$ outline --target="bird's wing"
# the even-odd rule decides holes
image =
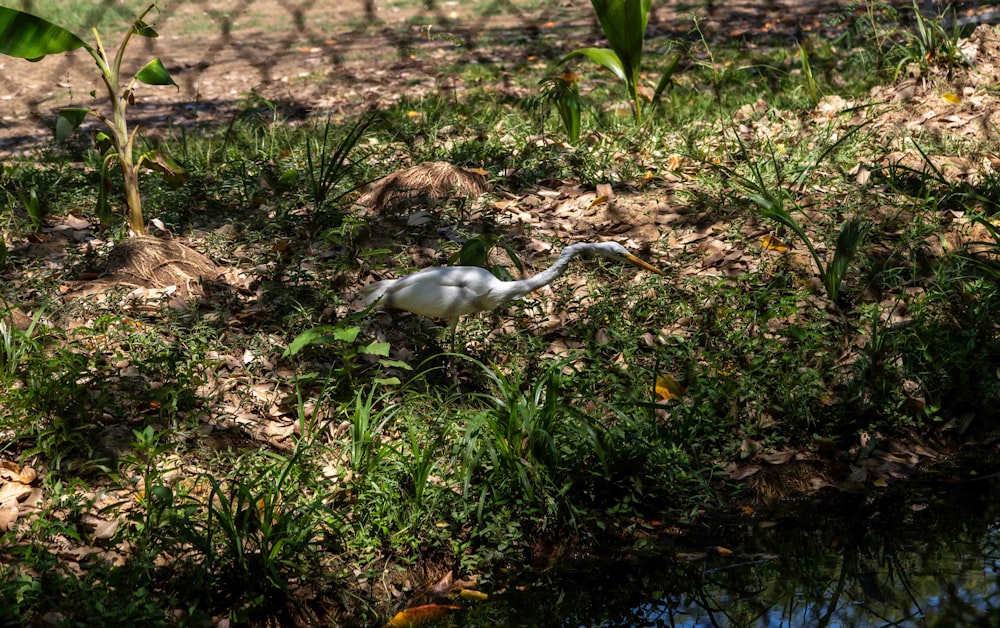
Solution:
[[[383,297],[387,288],[396,280],[382,280],[368,284],[360,289],[359,295],[365,304],[370,305],[374,303]]]

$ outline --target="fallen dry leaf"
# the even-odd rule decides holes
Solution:
[[[16,504],[33,492],[32,487],[16,482],[7,482],[0,486],[0,505]]]
[[[608,196],[602,195],[598,196],[589,204],[588,209],[597,206],[607,203],[609,199]]]
[[[465,588],[459,590],[459,597],[470,600],[479,601],[483,601],[489,598],[488,594],[476,590],[470,589],[463,589]]]
[[[766,235],[761,241],[762,245],[765,250],[780,252],[784,252],[788,250],[788,247],[779,239],[771,235]]]
[[[431,604],[412,607],[396,614],[386,625],[389,628],[415,628],[419,626],[427,625],[433,622],[440,620],[449,614],[460,609],[460,607],[451,605]]]
[[[118,521],[114,520],[108,520],[88,514],[84,514],[81,518],[81,522],[93,529],[92,535],[94,540],[107,540],[114,536],[118,526]]]
[[[796,453],[794,450],[783,450],[783,451],[766,454],[761,454],[757,456],[757,458],[770,464],[775,465],[785,464],[794,458]]]
[[[11,529],[19,514],[19,510],[16,504],[12,504],[8,505],[0,505],[0,532],[5,532]]]
[[[738,469],[730,474],[730,479],[736,481],[740,481],[748,478],[760,472],[762,468],[758,465],[748,465]]]
[[[668,400],[683,397],[686,393],[686,388],[678,382],[669,374],[661,374],[657,376],[654,390],[657,396],[664,400]]]

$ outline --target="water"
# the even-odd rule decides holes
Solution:
[[[843,493],[781,507],[766,520],[749,517],[715,521],[679,537],[654,539],[645,549],[611,559],[582,561],[508,582],[506,590],[450,619],[454,626],[632,626],[735,627],[1000,626],[1000,489],[995,477],[969,476],[965,471],[946,479],[857,494]]]

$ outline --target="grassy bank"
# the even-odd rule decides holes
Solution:
[[[580,140],[570,144],[554,103],[537,87],[563,54],[594,37],[584,31],[546,58],[448,66],[435,89],[415,97],[403,86],[376,111],[297,116],[291,104],[250,94],[226,124],[159,128],[156,141],[186,168],[189,180],[177,189],[150,175],[141,180],[147,216],[219,265],[216,280],[160,287],[123,273],[114,252],[126,238],[124,221],[101,233],[94,214],[102,159],[86,137],[4,160],[0,183],[4,191],[0,347],[4,485],[0,615],[20,621],[199,623],[225,615],[240,621],[375,623],[407,604],[414,592],[452,572],[465,590],[491,591],[505,571],[621,544],[638,546],[662,529],[694,523],[706,509],[766,502],[805,488],[877,488],[959,443],[988,441],[999,405],[997,143],[987,114],[996,92],[967,62],[984,66],[991,48],[983,42],[975,61],[943,25],[880,7],[828,16],[796,45],[781,36],[732,36],[697,19],[682,22],[683,37],[662,27],[646,39],[641,83],[650,96],[637,123],[621,83],[595,66],[574,64],[582,111]],[[513,277],[541,271],[570,241],[616,239],[667,273],[664,278],[594,261],[575,261],[566,276],[524,301],[461,321],[453,356],[446,328],[420,317],[365,308],[354,296],[370,281],[464,260]],[[373,207],[360,188],[402,168],[442,160],[486,176],[493,191],[469,197],[450,189]]]

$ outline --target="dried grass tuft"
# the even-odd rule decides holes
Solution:
[[[483,172],[464,168],[445,162],[426,162],[389,175],[376,182],[359,200],[361,204],[366,205],[377,211],[420,197],[424,197],[436,200],[451,196],[470,197],[477,197],[489,191],[490,187]]]
[[[114,247],[106,263],[105,271],[121,283],[147,288],[163,288],[176,285],[181,293],[186,295],[201,294],[201,282],[214,280],[220,274],[217,266],[204,255],[175,240],[164,240],[147,236],[127,238]]]

